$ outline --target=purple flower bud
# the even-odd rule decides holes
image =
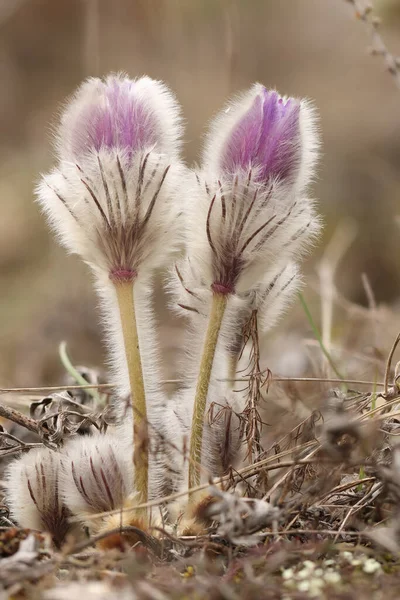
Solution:
[[[250,168],[257,168],[259,180],[266,181],[272,178],[283,179],[293,178],[298,170],[301,157],[300,134],[300,102],[291,98],[285,100],[279,96],[277,92],[268,90],[262,86],[257,85],[252,90],[253,101],[250,106],[233,127],[221,149],[220,162],[220,168],[226,173],[232,174],[240,169],[246,171]]]
[[[321,227],[312,203],[307,197],[307,187],[312,179],[319,146],[315,112],[306,100],[284,99],[275,91],[269,91],[260,84],[255,84],[239,98],[229,103],[212,122],[206,140],[201,167],[193,184],[193,191],[188,195],[193,203],[189,231],[191,262],[201,276],[201,281],[215,293],[227,295],[246,293],[262,281],[267,271],[299,258],[299,254],[314,240]]]
[[[133,80],[117,75],[111,75],[103,80],[91,78],[81,86],[65,108],[56,137],[59,163],[50,175],[44,177],[38,189],[39,200],[65,245],[71,251],[81,255],[103,281],[134,281],[140,272],[143,276],[167,262],[171,250],[178,246],[178,223],[176,217],[179,213],[181,177],[185,171],[180,161],[180,142],[181,128],[180,107],[167,86],[148,77]]]

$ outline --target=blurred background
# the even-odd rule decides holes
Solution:
[[[85,77],[123,70],[133,77],[144,74],[167,81],[179,97],[187,121],[185,157],[189,164],[197,160],[206,123],[231,94],[244,89],[257,80],[287,95],[311,97],[320,112],[324,152],[314,190],[325,222],[324,238],[308,261],[305,296],[320,323],[317,272],[327,244],[336,235],[339,249],[330,246],[330,256],[341,258],[335,279],[341,300],[335,310],[332,335],[361,333],[357,304],[388,315],[379,326],[379,335],[387,331],[389,347],[398,327],[394,322],[400,287],[400,233],[397,217],[400,213],[400,90],[386,69],[382,57],[369,55],[370,38],[364,23],[355,16],[353,5],[343,0],[93,0],[0,0],[0,386],[59,383],[62,370],[58,356],[59,341],[65,340],[75,364],[104,365],[104,354],[90,274],[77,257],[69,257],[56,244],[34,202],[34,189],[40,174],[53,164],[51,131],[63,102]],[[270,365],[283,374],[304,373],[296,345],[311,329],[299,305],[282,326],[279,341],[290,349],[270,352]],[[382,18],[381,34],[394,55],[400,54],[400,0],[375,0],[374,12]],[[164,313],[161,331],[166,347],[176,322]],[[372,345],[370,330],[360,352]],[[172,358],[165,373],[174,373]],[[381,337],[382,353],[386,350],[386,337]]]

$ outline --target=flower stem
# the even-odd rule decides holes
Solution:
[[[237,371],[238,363],[238,354],[234,352],[233,352],[229,354],[228,359],[228,380],[229,388],[233,389],[235,384],[234,379],[235,381]]]
[[[148,499],[148,428],[145,393],[135,311],[133,287],[132,281],[118,281],[114,283],[119,307],[126,357],[128,368],[131,392],[133,413],[134,467],[134,487],[139,497],[139,503],[146,503]]]
[[[202,446],[203,432],[206,403],[215,353],[220,330],[227,303],[227,294],[214,293],[212,303],[210,316],[204,344],[196,390],[192,423],[190,446],[189,477],[189,489],[200,484],[200,465]]]

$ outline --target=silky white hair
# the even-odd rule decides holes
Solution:
[[[288,310],[294,302],[303,285],[303,281],[299,267],[295,262],[289,262],[287,266],[281,271],[271,280],[262,282],[254,300],[254,304],[258,312],[258,321],[261,334],[266,334],[275,326]]]
[[[133,505],[135,500],[135,495],[133,487],[133,452],[132,445],[127,443],[125,437],[116,432],[89,436],[78,436],[68,441],[63,451],[62,468],[60,479],[60,492],[68,509],[93,531],[98,531],[104,526],[106,518],[99,517],[93,520],[88,518],[99,513],[121,509]]]
[[[293,302],[302,285],[302,277],[298,264],[291,261],[284,266],[280,264],[266,273],[261,281],[247,292],[240,294],[235,294],[228,298],[226,314],[222,328],[222,334],[228,338],[235,333],[238,327],[238,315],[243,313],[248,316],[252,310],[257,310],[261,331],[265,333],[274,327],[285,313]],[[179,315],[186,317],[191,321],[205,321],[209,314],[213,292],[202,280],[199,281],[188,259],[184,259],[170,270],[167,286],[167,290],[170,296],[170,308]]]
[[[210,181],[205,189],[204,173],[199,174],[199,179],[193,178],[188,185],[190,202],[186,213],[187,235],[187,247],[192,269],[207,288],[225,286],[227,293],[245,293],[258,285],[265,276],[293,260],[300,260],[320,232],[320,223],[311,201],[294,193],[294,188],[277,181],[264,186],[259,183],[254,175],[255,171],[249,170],[247,174],[241,174],[232,181]]]
[[[62,244],[72,253],[79,254],[92,269],[100,282],[106,284],[110,276],[117,275],[119,270],[130,270],[137,278],[167,263],[180,244],[180,194],[179,189],[183,168],[179,163],[171,163],[168,156],[149,151],[137,153],[131,157],[127,153],[112,149],[101,149],[97,152],[90,152],[79,165],[63,161],[48,175],[44,177],[37,189],[39,203]]]
[[[12,518],[22,527],[49,532],[58,546],[61,542],[70,528],[68,520],[69,513],[63,501],[59,486],[60,482],[61,455],[57,452],[44,447],[30,450],[27,454],[15,460],[6,469],[6,498]]]

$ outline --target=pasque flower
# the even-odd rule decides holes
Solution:
[[[245,410],[247,399],[247,390],[233,390],[239,360],[246,342],[244,333],[253,313],[257,312],[258,334],[265,335],[274,327],[293,302],[301,285],[301,277],[297,263],[290,262],[284,267],[280,266],[273,271],[269,271],[263,280],[246,292],[229,296],[220,331],[212,367],[212,373],[207,394],[205,411],[208,415],[204,423],[201,462],[202,471],[200,475],[201,482],[207,481],[212,476],[218,476],[225,473],[229,465],[233,465],[240,458],[241,442],[240,432],[244,431],[240,426],[237,416]],[[184,376],[190,380],[199,376],[199,364],[201,356],[201,348],[212,305],[213,292],[192,268],[190,260],[186,259],[171,271],[170,288],[173,299],[172,305],[178,313],[187,317],[190,331],[187,342]],[[175,432],[182,426],[189,439],[193,414],[193,399],[196,394],[196,386],[183,390],[176,399],[174,411],[180,419],[172,426]],[[180,459],[180,454],[173,468],[174,473],[181,474],[182,488],[186,490],[187,480],[184,471],[186,463]],[[248,366],[248,355],[244,353],[243,366]],[[223,380],[218,383],[215,379]]]
[[[277,92],[268,90],[256,83],[246,94],[229,104],[214,120],[206,140],[201,167],[191,179],[187,220],[187,245],[191,271],[197,279],[198,286],[212,292],[207,331],[205,336],[194,405],[190,450],[189,486],[197,485],[199,478],[199,469],[192,466],[200,463],[203,427],[208,388],[216,349],[229,298],[252,294],[264,281],[270,280],[294,258],[298,260],[319,231],[320,225],[311,201],[306,197],[307,187],[311,180],[318,147],[314,112],[306,101],[280,97]]]
[[[142,513],[133,509],[139,498],[135,491],[133,484],[133,466],[129,451],[129,444],[121,432],[110,433],[76,437],[67,444],[63,452],[62,467],[60,478],[60,492],[64,502],[72,514],[76,515],[82,523],[95,533],[106,531],[123,524],[134,524],[145,528],[146,522]],[[103,512],[113,511],[120,509],[122,513],[102,516]]]
[[[80,435],[70,438],[62,450],[56,451],[44,447],[31,450],[10,464],[6,472],[6,498],[12,517],[20,526],[50,533],[56,546],[60,546],[65,539],[67,533],[72,532],[79,537],[79,531],[71,521],[71,516],[75,517],[93,533],[101,533],[125,525],[133,525],[142,529],[146,529],[147,519],[143,512],[135,508],[141,500],[134,487],[134,467],[130,453],[131,444],[123,425],[116,430],[104,434]],[[133,534],[129,541],[138,541]],[[101,514],[119,510],[112,514]]]
[[[6,498],[10,507],[11,516],[20,526],[41,531],[47,531],[51,534],[55,544],[60,545],[71,526],[69,522],[70,514],[63,501],[59,486],[61,465],[60,454],[47,448],[40,448],[32,450],[10,464],[6,472]]]
[[[82,513],[107,507],[123,505],[126,494],[135,498],[135,504],[146,504],[148,498],[149,447],[154,435],[174,437],[173,424],[180,433],[175,447],[184,449],[186,433],[191,435],[188,477],[182,477],[182,465],[172,451],[171,467],[190,488],[200,482],[200,464],[212,474],[225,469],[225,460],[235,453],[240,441],[235,431],[225,445],[223,418],[219,427],[205,428],[212,447],[208,461],[202,444],[207,399],[213,395],[225,409],[232,406],[231,390],[209,388],[213,369],[228,370],[227,352],[240,345],[240,332],[248,315],[258,312],[261,329],[268,330],[295,293],[299,280],[297,263],[321,227],[306,192],[313,175],[318,145],[313,108],[305,101],[282,97],[258,84],[232,102],[213,120],[207,137],[200,168],[189,175],[179,159],[181,128],[179,106],[166,86],[146,77],[133,81],[119,74],[102,79],[89,79],[70,100],[62,115],[56,142],[58,165],[38,186],[39,202],[66,249],[81,256],[93,270],[103,305],[120,396],[130,388],[132,401],[134,462],[131,469],[121,471],[114,449],[105,448],[106,439],[102,438],[100,445],[73,449],[65,497],[68,507]],[[153,375],[152,315],[149,306],[149,283],[156,267],[165,266],[181,242],[181,230],[185,232],[187,255],[182,265],[177,265],[176,276],[184,298],[178,303],[199,318],[192,331],[192,359],[186,374],[197,376],[197,382],[164,411],[165,422],[157,423],[165,405],[155,398],[158,392]],[[91,476],[83,484],[77,474],[78,465]],[[215,361],[217,346],[222,362]],[[152,474],[159,473],[153,459]],[[146,513],[138,516],[146,526]],[[132,488],[125,483],[130,472]]]
[[[177,183],[180,173],[179,157],[181,132],[179,106],[166,86],[147,77],[134,81],[119,75],[112,75],[103,80],[91,78],[80,87],[65,108],[56,137],[56,146],[59,162],[55,169],[43,179],[38,188],[39,201],[63,243],[69,251],[79,254],[92,268],[101,280],[132,281],[139,277],[148,275],[148,269],[164,264],[168,256],[165,249],[177,245],[175,221],[179,210],[176,200]]]
[[[148,439],[147,412],[140,346],[143,338],[138,330],[135,308],[137,282],[148,282],[155,268],[167,263],[179,240],[177,227],[179,211],[178,192],[182,171],[179,159],[181,127],[179,106],[166,85],[146,77],[133,81],[121,75],[111,75],[104,80],[90,79],[80,87],[65,108],[57,134],[56,145],[59,162],[55,169],[43,179],[38,188],[39,201],[51,224],[68,250],[81,256],[94,272],[107,317],[112,356],[116,364],[114,370],[119,375],[126,370],[129,378],[133,408],[135,484],[142,501],[146,502],[148,494]],[[121,341],[126,355],[126,369],[120,369]],[[122,336],[115,329],[116,306],[122,328]],[[120,389],[126,390],[123,380]]]
[[[238,100],[228,105],[211,125],[205,146],[201,168],[192,181],[192,201],[188,210],[188,251],[193,265],[216,293],[227,294],[247,291],[280,262],[284,264],[293,256],[298,257],[319,230],[319,222],[315,215],[312,204],[304,194],[311,179],[318,146],[314,113],[308,102],[281,98],[277,93],[257,84]]]

